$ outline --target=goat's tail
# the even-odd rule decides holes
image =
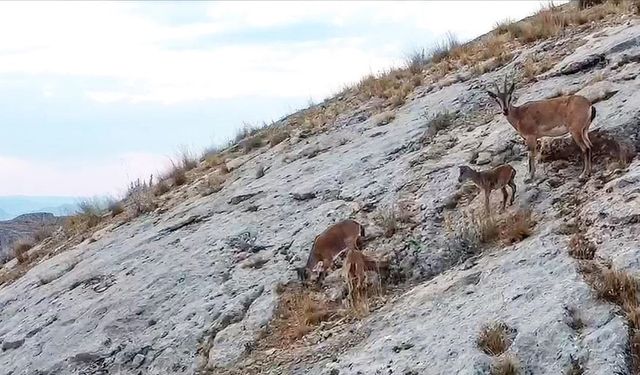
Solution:
[[[595,118],[597,111],[596,113],[596,109],[592,104],[591,108],[590,123]]]

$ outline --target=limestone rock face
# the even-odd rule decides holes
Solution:
[[[478,349],[477,338],[482,326],[495,320],[506,324],[512,337],[508,350],[529,374],[561,374],[577,360],[588,374],[629,373],[628,324],[616,305],[600,300],[585,281],[567,250],[571,234],[579,229],[596,243],[597,255],[618,269],[640,272],[640,162],[636,159],[617,167],[615,155],[602,150],[594,152],[594,175],[588,182],[578,182],[581,160],[562,153],[572,142],[554,145],[538,164],[538,179],[527,183],[526,151],[519,137],[482,90],[486,83],[499,80],[514,67],[513,63],[476,77],[448,78],[398,107],[392,122],[381,127],[365,108],[353,116],[343,115],[336,127],[272,147],[259,148],[246,157],[229,161],[230,177],[220,191],[204,196],[185,188],[184,201],[166,210],[141,216],[41,262],[14,283],[0,286],[0,374],[191,374],[206,367],[211,374],[237,373],[244,374],[488,374],[492,358]],[[256,344],[276,311],[279,285],[297,278],[295,268],[304,264],[315,236],[329,225],[348,217],[362,222],[370,239],[366,249],[392,258],[392,277],[400,286],[389,290],[388,302],[360,320],[346,320],[318,328],[320,333],[290,348],[261,348]],[[638,52],[639,24],[633,19],[628,24],[564,36],[589,43],[568,52],[563,44],[546,46],[545,54],[568,54],[548,74],[517,88],[517,104],[552,96],[561,87],[598,98],[592,129],[627,141],[631,148],[640,148],[640,80],[640,65],[628,57]],[[500,191],[492,195],[492,206],[498,220],[521,209],[530,209],[536,224],[529,236],[519,241],[480,245],[468,221],[473,214],[483,216],[483,200],[477,189],[458,183],[458,166],[471,164],[473,168],[486,169],[499,162],[508,162],[517,170],[515,205],[499,213]],[[460,116],[423,146],[418,141],[427,130],[427,120],[445,109]],[[402,206],[406,213],[393,236],[385,239],[378,215],[385,208]],[[580,326],[569,319],[567,311],[578,311]],[[268,167],[268,172],[256,178],[257,165]]]

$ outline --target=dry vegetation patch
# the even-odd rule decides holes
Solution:
[[[506,355],[499,358],[497,358],[491,366],[490,371],[490,375],[515,375],[520,374],[520,363],[514,355]]]
[[[34,245],[33,243],[26,241],[17,241],[13,246],[13,251],[18,263],[22,264],[29,261],[29,251]]]
[[[506,352],[512,343],[512,331],[504,322],[494,322],[487,324],[482,327],[476,342],[477,346],[486,354],[492,356],[498,356]]]
[[[459,242],[461,246],[468,246],[474,248],[478,248],[484,245],[489,245],[497,243],[508,245],[519,242],[531,236],[536,223],[530,210],[519,210],[494,219],[486,215],[474,212],[468,213],[464,213],[461,217],[456,219],[451,216],[445,217],[445,229]]]
[[[580,232],[573,234],[570,240],[569,245],[569,255],[576,259],[581,260],[590,260],[594,259],[596,248],[594,244]]]
[[[279,302],[273,319],[269,324],[262,336],[261,345],[265,348],[279,348],[288,346],[302,338],[315,329],[323,322],[334,320],[339,317],[338,305],[327,301],[324,293],[292,283],[290,283],[281,287],[279,291]]]

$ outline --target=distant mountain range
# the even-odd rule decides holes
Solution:
[[[78,203],[82,198],[76,197],[57,197],[35,196],[0,196],[0,220],[10,220],[20,215],[37,212],[46,212],[54,214],[56,216],[65,216],[75,211]]]

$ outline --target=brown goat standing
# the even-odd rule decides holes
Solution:
[[[592,145],[588,133],[589,127],[597,112],[589,100],[582,96],[576,95],[563,96],[545,100],[531,101],[517,107],[512,104],[512,95],[515,88],[515,81],[508,85],[506,76],[502,92],[495,84],[495,92],[487,90],[488,95],[497,101],[508,121],[523,138],[529,149],[529,172],[531,181],[535,178],[535,163],[537,151],[537,140],[542,137],[559,137],[570,133],[574,141],[580,149],[583,155],[583,168],[580,179],[590,176],[592,160]]]
[[[514,180],[516,172],[514,168],[507,164],[504,164],[487,171],[476,171],[467,166],[460,166],[458,181],[461,183],[467,180],[471,180],[479,187],[483,190],[485,199],[484,203],[486,212],[490,215],[490,195],[492,191],[501,188],[503,196],[502,209],[506,209],[506,202],[508,197],[508,193],[506,189],[507,184],[511,189],[511,197],[509,205],[513,204],[514,199],[516,192],[516,187]]]
[[[359,223],[353,220],[344,220],[330,226],[314,239],[312,248],[305,266],[297,269],[299,279],[305,283],[308,279],[310,274],[320,267],[322,268],[321,273],[332,268],[335,258],[344,251],[351,248],[360,248],[365,234],[364,227]]]

